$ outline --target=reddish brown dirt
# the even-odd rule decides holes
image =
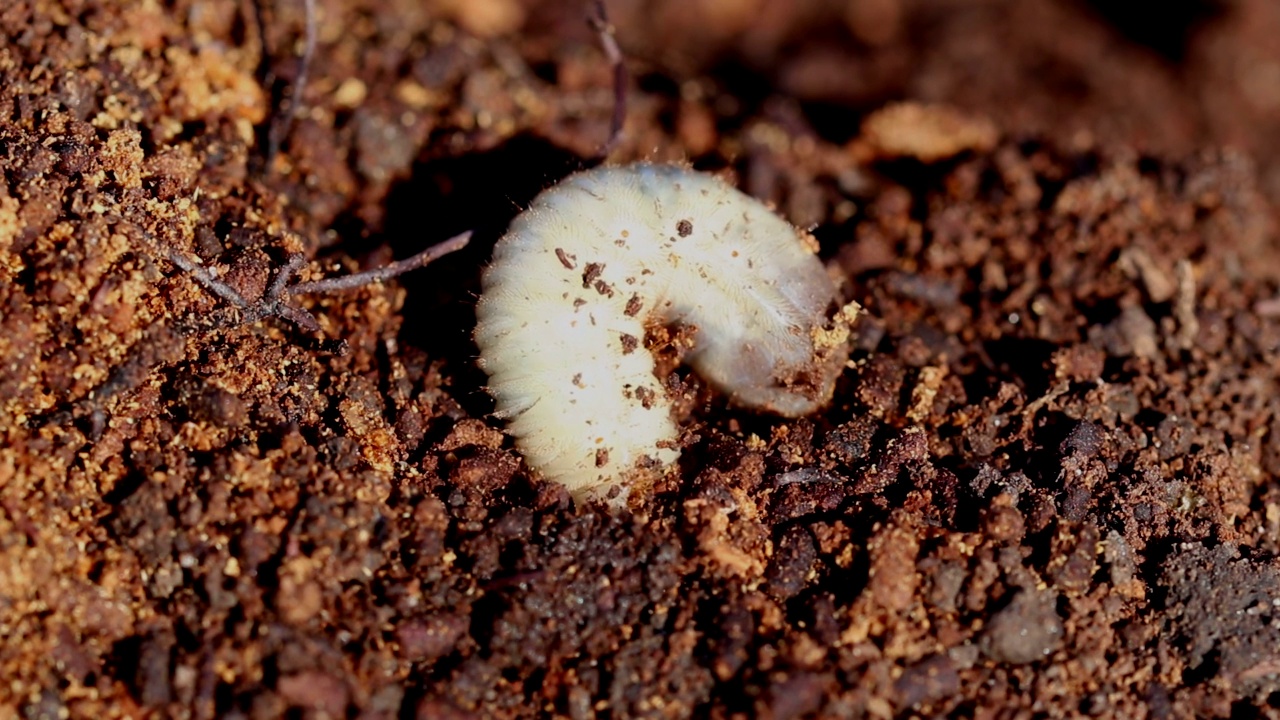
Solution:
[[[278,157],[262,162],[273,99],[296,75],[302,3],[265,4],[261,27],[242,0],[136,2],[10,0],[0,10],[0,518],[0,717],[509,717],[1280,716],[1279,269],[1273,198],[1280,197],[1279,11],[1271,0],[1186,0],[1107,16],[1081,0],[804,0],[618,0],[609,4],[635,73],[626,138],[610,160],[685,159],[729,175],[815,234],[868,315],[857,328],[855,362],[822,415],[790,423],[731,409],[688,375],[687,444],[680,469],[631,517],[573,504],[562,490],[533,479],[491,418],[469,336],[478,271],[503,226],[536,191],[590,160],[608,132],[612,78],[574,2],[321,0],[320,42],[300,114]],[[321,319],[320,335],[272,319],[249,324],[167,259],[175,250],[214,266],[245,296],[259,297],[291,252],[315,257],[305,276],[331,275],[405,255],[473,227],[474,246],[398,283],[300,300]],[[884,127],[858,134],[868,112],[902,98],[942,103]]]

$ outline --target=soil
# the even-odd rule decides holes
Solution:
[[[1091,3],[1080,0],[619,0],[607,3],[633,74],[625,135],[607,161],[682,160],[725,175],[815,233],[847,296],[865,305],[852,364],[824,413],[792,422],[733,409],[683,369],[685,446],[679,470],[630,514],[574,505],[563,490],[533,477],[501,433],[469,340],[479,271],[504,226],[537,191],[597,159],[613,108],[612,72],[575,1],[321,0],[315,61],[302,74],[303,2],[10,0],[0,7],[0,617],[0,718],[111,717],[1034,717],[1280,717],[1280,301],[1275,208],[1280,197],[1280,6],[1270,0]],[[277,317],[254,320],[172,261],[198,258],[250,302],[269,297],[275,275],[298,252],[309,258],[305,280],[383,264],[471,228],[472,246],[396,282],[293,299],[318,317],[319,333]],[[307,78],[293,121],[283,108],[300,73]]]

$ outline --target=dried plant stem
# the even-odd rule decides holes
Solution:
[[[613,68],[614,78],[614,105],[609,136],[598,152],[598,156],[602,159],[608,156],[621,139],[625,121],[629,78],[623,54],[616,40],[616,28],[609,22],[605,5],[603,0],[596,0],[594,4],[594,14],[588,18],[588,24],[597,34],[606,56]]]

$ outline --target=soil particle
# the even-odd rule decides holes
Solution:
[[[328,674],[319,672],[304,672],[282,677],[277,681],[277,691],[281,699],[290,705],[315,712],[322,716],[337,717],[344,715],[350,702],[349,691],[341,680]]]
[[[904,671],[894,684],[894,689],[897,695],[896,704],[899,708],[910,708],[928,704],[955,694],[959,690],[960,676],[955,662],[949,657],[935,655],[912,665]]]
[[[444,615],[424,619],[416,622],[407,622],[396,628],[396,637],[401,646],[400,651],[403,656],[414,661],[433,661],[452,651],[461,637],[467,632],[468,619],[458,615]]]
[[[1056,610],[1056,598],[1051,594],[1030,590],[1020,590],[1008,605],[993,616],[982,636],[980,645],[984,654],[995,661],[1016,664],[1025,664],[1043,660],[1060,646],[1063,627]]]
[[[1179,659],[1183,677],[1191,676],[1207,680],[1216,678],[1240,696],[1262,699],[1280,689],[1280,625],[1276,622],[1277,603],[1280,598],[1280,572],[1273,561],[1255,561],[1241,555],[1239,548],[1226,544],[1211,548],[1194,544],[1185,544],[1177,548],[1163,564],[1161,580],[1166,592],[1164,617],[1168,634],[1162,641],[1166,652]]]
[[[984,116],[968,117],[949,106],[901,103],[887,106],[871,114],[862,125],[860,139],[873,156],[884,158],[909,157],[928,163],[952,157],[966,151],[989,151],[995,147],[998,135],[995,125]]]

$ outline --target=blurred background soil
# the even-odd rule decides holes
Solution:
[[[824,414],[792,422],[735,410],[683,370],[672,377],[687,432],[681,468],[630,516],[574,505],[562,490],[533,479],[493,419],[470,339],[479,271],[506,224],[542,187],[595,162],[613,111],[612,74],[576,0],[318,0],[317,48],[291,125],[279,111],[301,73],[304,2],[7,0],[0,10],[0,718],[301,717],[1208,717],[1280,716],[1280,466],[1276,204],[1280,195],[1280,5],[1270,0],[794,0],[607,0],[632,76],[625,136],[608,161],[677,160],[723,174],[816,235],[847,296],[865,304],[852,365]],[[291,256],[306,254],[305,279],[337,275],[404,257],[469,228],[472,247],[393,283],[297,300],[320,320],[316,333],[277,318],[250,322],[172,261],[199,258],[246,299],[262,298]]]

